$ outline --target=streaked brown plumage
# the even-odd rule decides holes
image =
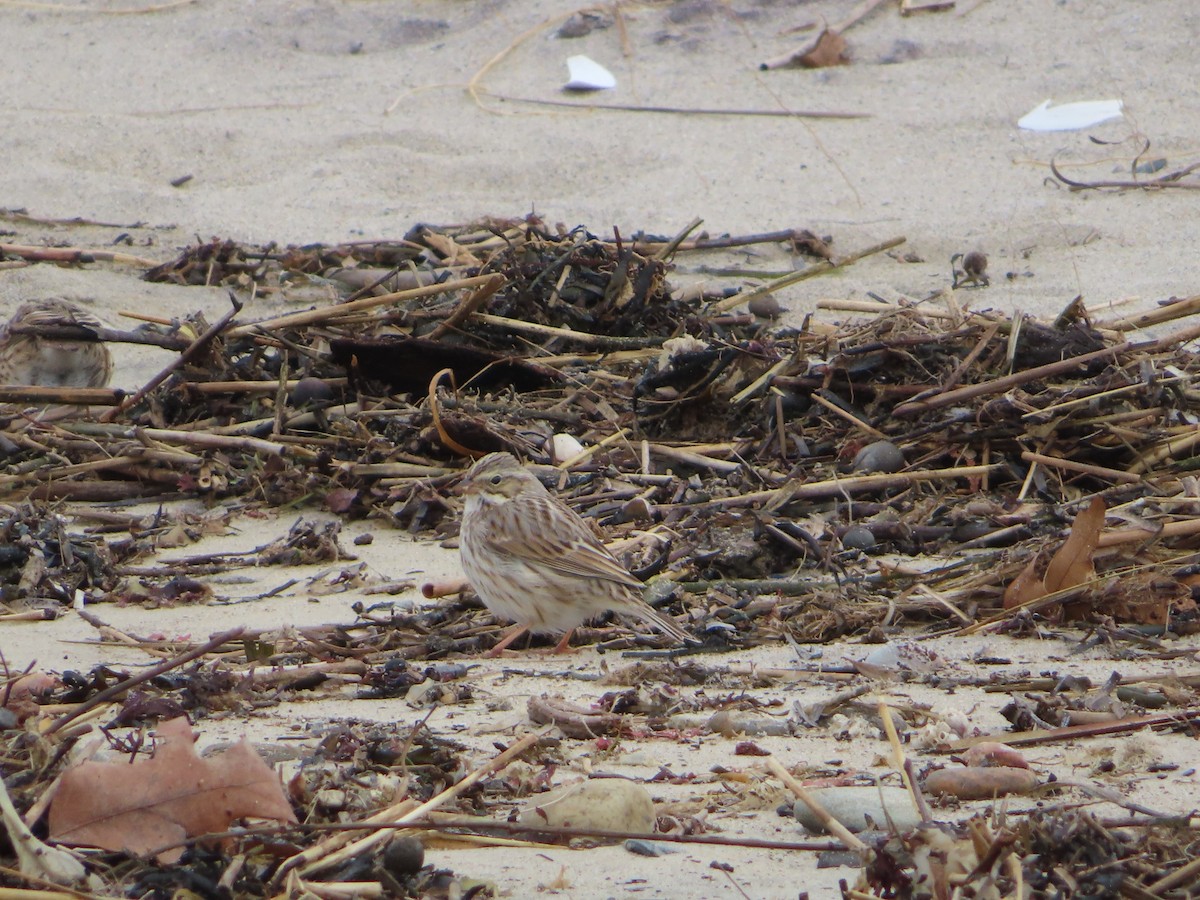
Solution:
[[[19,307],[6,325],[0,327],[0,384],[64,387],[103,387],[107,385],[112,371],[111,357],[105,343],[42,337],[35,333],[13,333],[12,328],[17,325],[32,327],[49,325],[66,326],[103,327],[102,323],[84,309],[66,300],[54,298],[24,303]]]
[[[607,609],[646,621],[678,641],[695,641],[672,619],[657,612],[641,598],[642,583],[620,564],[575,512],[555,498],[534,475],[524,469],[510,453],[493,453],[476,462],[462,484],[466,499],[460,538],[460,555],[465,574],[487,607],[496,615],[538,632],[567,632]]]

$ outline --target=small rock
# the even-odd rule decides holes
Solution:
[[[321,379],[309,376],[300,379],[292,391],[291,402],[294,406],[302,407],[311,403],[319,403],[332,400],[334,396],[333,388]]]
[[[841,542],[843,547],[847,549],[868,550],[873,548],[876,544],[876,540],[871,530],[863,526],[852,526],[843,534]]]
[[[784,309],[775,297],[771,294],[757,296],[751,299],[746,306],[753,315],[763,318],[776,319],[783,315]]]
[[[419,839],[409,836],[402,836],[396,838],[389,843],[383,852],[382,861],[384,868],[393,875],[402,880],[418,873],[424,865],[424,846]]]
[[[853,833],[864,832],[869,828],[889,828],[893,825],[902,832],[918,826],[920,819],[904,787],[852,787],[821,787],[809,792],[833,817]],[[797,821],[813,833],[822,833],[824,829],[820,821],[804,803],[798,802],[794,811]]]
[[[896,445],[889,441],[877,441],[863,447],[856,455],[853,461],[852,467],[854,471],[866,473],[890,473],[899,471],[905,464],[903,453]]]
[[[656,818],[651,797],[645,789],[632,781],[605,778],[586,781],[555,790],[534,799],[518,817],[518,823],[533,828],[546,825],[586,829],[650,833],[654,831]]]
[[[829,813],[833,818],[854,834],[872,827],[890,828],[893,824],[901,833],[919,825],[920,818],[913,806],[912,799],[907,790],[897,787],[848,786],[816,789],[809,792]],[[796,802],[794,810],[795,818],[809,831],[820,834],[824,827],[810,809],[802,802]]]
[[[655,857],[680,852],[675,847],[661,842],[638,839],[632,839],[624,841],[624,849],[636,855]]]
[[[1029,764],[1018,750],[1000,742],[988,741],[974,745],[962,754],[963,762],[970,767],[991,767],[1004,766],[1016,768],[1029,769]]]
[[[928,793],[940,796],[951,796],[964,800],[980,800],[1003,796],[1028,794],[1039,785],[1039,777],[1032,770],[1006,766],[986,768],[954,768],[931,772],[925,779],[924,788]]]

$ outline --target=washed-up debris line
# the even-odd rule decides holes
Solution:
[[[898,244],[836,254],[829,239],[798,230],[737,238],[601,238],[528,220],[454,229],[416,228],[398,242],[294,248],[201,242],[145,277],[227,287],[239,298],[224,318],[150,322],[125,337],[182,351],[174,363],[132,395],[108,389],[8,392],[0,433],[0,593],[10,618],[51,616],[78,597],[151,605],[208,601],[211,575],[244,566],[324,565],[323,579],[362,591],[355,623],[277,632],[231,631],[195,647],[118,632],[89,607],[77,609],[105,638],[135,644],[164,662],[136,674],[101,666],[89,672],[6,674],[0,713],[26,725],[0,732],[18,808],[29,811],[63,770],[64,752],[102,708],[112,729],[160,723],[154,749],[111,738],[139,770],[73,768],[49,817],[49,838],[107,849],[89,863],[111,889],[141,896],[187,881],[193,891],[257,897],[292,887],[343,897],[365,883],[389,896],[475,895],[488,889],[423,864],[422,840],[531,841],[527,826],[490,815],[545,787],[563,741],[680,734],[700,720],[713,732],[767,735],[854,705],[858,687],[820,709],[765,715],[752,687],[792,677],[848,678],[877,666],[911,679],[950,679],[918,646],[898,668],[882,657],[812,673],[708,665],[705,654],[757,644],[893,634],[905,622],[929,629],[1036,631],[1062,619],[1087,621],[1093,641],[1122,641],[1146,655],[1171,658],[1156,636],[1195,630],[1193,545],[1200,530],[1194,469],[1200,394],[1193,388],[1196,298],[1167,303],[1145,316],[1094,322],[1076,301],[1053,323],[977,310],[986,278],[899,306],[874,301],[845,322],[779,321],[772,290]],[[197,767],[186,726],[160,724],[356,684],[363,697],[470,703],[472,685],[460,660],[494,644],[499,628],[478,606],[450,601],[402,609],[381,598],[340,538],[338,522],[306,522],[304,507],[389,522],[424,539],[455,541],[461,504],[452,489],[471,457],[502,448],[524,456],[563,498],[600,527],[658,603],[704,641],[676,659],[651,650],[612,683],[644,687],[602,695],[593,709],[535,696],[528,717],[566,737],[527,735],[481,765],[432,731],[340,722],[316,731],[319,750],[282,789],[244,744],[204,760],[217,786],[231,769],[261,772],[235,810],[204,796],[174,809],[178,770]],[[921,859],[950,859],[1000,891],[1128,884],[1163,892],[1187,880],[1194,833],[1188,822],[1144,815],[1105,821],[1064,800],[1027,817],[930,826],[876,843],[852,896],[904,896],[918,878],[950,890],[950,866],[926,873]],[[1196,678],[1181,674],[1173,695],[1133,680],[1096,685],[1032,678],[1004,711],[1027,744],[1143,727],[1194,728],[1195,710],[1177,710]],[[178,557],[167,573],[150,561],[153,550],[179,551],[257,503],[298,509],[296,523],[282,538],[241,552]],[[798,270],[751,288],[689,278],[732,245],[785,243]],[[131,779],[151,790],[142,807],[174,816],[170,843],[137,843],[132,818],[92,830],[92,807]],[[813,851],[825,843],[749,841],[709,833],[701,815],[670,814],[661,839]],[[338,301],[255,321],[252,292],[337,293]],[[576,641],[622,650],[655,640],[605,624],[579,629]],[[114,500],[206,498],[207,509],[164,505],[150,515],[130,513]],[[1117,722],[1046,726],[1106,704]],[[614,834],[545,828],[533,840],[612,839]],[[908,733],[929,725],[929,712],[900,710]],[[211,838],[247,815],[268,824]],[[1128,705],[1176,709],[1134,717]],[[736,755],[768,753],[739,739]],[[72,864],[46,849],[45,866]]]
[[[842,265],[827,241],[801,230],[738,238],[600,239],[583,229],[551,231],[531,220],[451,230],[415,227],[402,241],[331,247],[252,248],[225,241],[202,242],[145,274],[150,279],[277,291],[286,283],[337,287],[344,301],[256,321],[236,309],[215,325],[201,319],[143,325],[136,333],[189,349],[148,391],[86,391],[109,405],[45,418],[8,406],[0,492],[25,502],[2,519],[4,596],[69,596],[78,588],[113,592],[162,532],[188,536],[186,522],[127,522],[126,538],[81,546],[37,513],[47,501],[193,497],[284,505],[320,504],[347,517],[385,516],[414,534],[454,541],[460,508],[452,486],[471,456],[507,449],[533,462],[575,508],[602,527],[662,602],[691,609],[695,627],[723,640],[824,639],[900,616],[970,623],[996,607],[1002,587],[1096,495],[1129,527],[1122,531],[1129,554],[1102,553],[1101,574],[1175,559],[1200,527],[1193,510],[1197,414],[1195,326],[1140,341],[1128,333],[1193,313],[1195,300],[1167,304],[1148,316],[1095,323],[1076,301],[1054,323],[963,309],[952,292],[830,325],[815,317],[780,326],[769,315],[773,281],[751,290],[684,285],[688,255],[761,240],[789,244],[804,275]],[[1195,621],[1189,586],[1173,579],[1153,609],[1138,612],[1140,623],[1189,628]],[[889,554],[920,557],[930,565],[918,581],[870,561]],[[1120,580],[1093,586],[1107,611],[1119,607]]]

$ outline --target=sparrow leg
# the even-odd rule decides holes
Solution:
[[[522,625],[516,625],[509,629],[497,644],[484,654],[486,658],[494,658],[499,656],[516,640],[528,631],[527,627]]]
[[[573,651],[569,643],[575,629],[569,629],[563,636],[555,647],[553,651],[554,654],[561,654],[573,652]]]

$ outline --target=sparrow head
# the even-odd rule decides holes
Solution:
[[[505,452],[498,452],[487,455],[476,462],[461,483],[460,491],[467,496],[476,495],[493,502],[504,502],[512,499],[524,492],[541,486],[536,477],[524,469],[512,454]]]

